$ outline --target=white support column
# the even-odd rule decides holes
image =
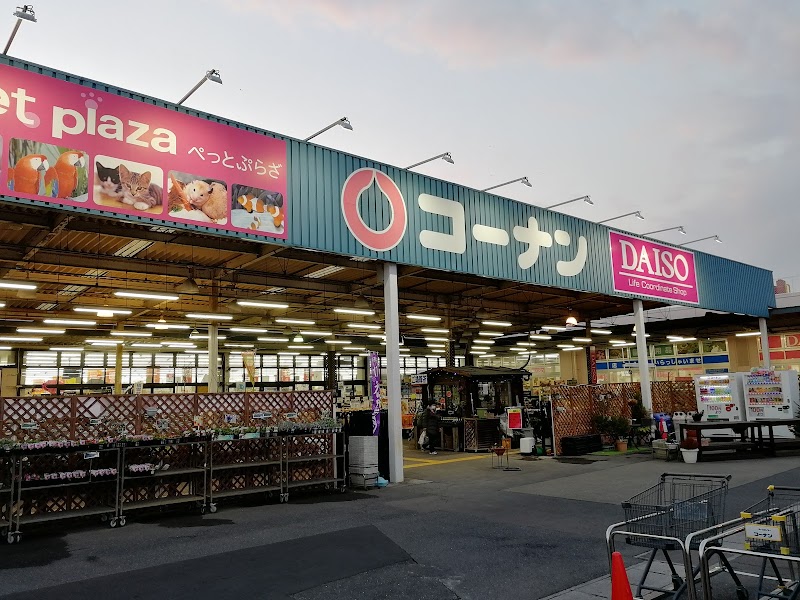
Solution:
[[[399,326],[398,286],[397,264],[392,263],[384,263],[383,268],[385,324],[387,369],[388,424],[390,477],[393,483],[398,483],[404,481],[403,466],[401,391],[401,383],[399,345],[400,341]]]
[[[652,400],[648,359],[648,347],[645,328],[643,304],[641,300],[633,300],[636,335],[636,340],[638,359],[642,400],[644,407],[652,413]]]
[[[765,369],[771,369],[771,363],[767,324],[767,320],[764,318],[759,318],[759,324],[761,345],[763,360],[763,365]]]
[[[208,383],[208,393],[218,393],[218,326],[215,324],[210,324],[208,328],[208,362],[209,366]]]

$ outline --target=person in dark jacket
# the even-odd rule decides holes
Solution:
[[[435,404],[431,404],[426,408],[425,419],[425,428],[428,440],[427,443],[427,447],[431,455],[437,455],[436,448],[439,443],[439,418]]]

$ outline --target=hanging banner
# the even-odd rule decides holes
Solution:
[[[115,214],[150,218],[167,222],[186,223],[226,231],[237,231],[273,238],[287,239],[287,155],[284,141],[236,128],[10,66],[0,65],[0,135],[4,172],[0,192],[49,204],[87,208]]]
[[[246,372],[248,380],[251,384],[256,382],[255,375],[255,370],[254,359],[255,353],[252,351],[246,351],[241,353],[242,359]]]
[[[371,403],[373,435],[378,435],[380,427],[380,409],[381,405],[380,390],[380,358],[377,352],[369,352],[369,395]]]

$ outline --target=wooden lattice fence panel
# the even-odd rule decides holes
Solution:
[[[246,393],[242,392],[231,393],[197,394],[197,407],[198,415],[202,417],[203,427],[208,428],[223,427],[232,423],[226,423],[226,416],[232,417],[234,425],[240,425],[245,422],[246,412]]]
[[[154,435],[157,434],[173,436],[179,436],[184,432],[192,430],[194,426],[194,417],[197,413],[197,394],[166,394],[153,394],[141,395],[137,397],[137,403],[140,421],[139,433]],[[158,413],[154,417],[147,416],[147,409],[156,409]]]
[[[248,392],[247,397],[248,411],[246,424],[249,426],[276,426],[283,420],[286,413],[293,412],[294,408],[293,401],[293,395],[289,392]],[[272,417],[265,419],[252,419],[252,414],[259,412],[268,412],[272,413]]]
[[[5,397],[3,403],[3,420],[1,437],[15,438],[21,442],[27,441],[71,439],[74,429],[72,402],[75,397],[47,396],[30,396],[28,397]],[[22,426],[29,423],[36,424],[36,429],[27,429]]]
[[[73,403],[74,431],[71,437],[78,440],[93,439],[107,436],[118,437],[123,433],[128,435],[136,433],[138,416],[136,406],[136,397],[128,395],[110,395],[75,396]]]
[[[301,391],[292,393],[292,399],[294,410],[298,413],[297,422],[311,422],[316,421],[325,416],[332,416],[334,400],[333,392],[329,390],[323,391]]]
[[[653,399],[653,413],[666,413],[671,414],[678,411],[687,412],[692,412],[697,410],[697,406],[694,383],[693,381],[676,381],[662,382],[653,382],[651,386]]]

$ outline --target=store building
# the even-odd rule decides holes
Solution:
[[[239,389],[340,389],[353,401],[370,397],[368,353],[380,354],[387,399],[392,471],[402,480],[401,385],[402,375],[496,359],[506,367],[530,369],[536,378],[590,381],[635,361],[642,382],[650,378],[644,310],[674,303],[740,315],[750,329],[767,317],[776,300],[770,271],[633,235],[598,224],[276,134],[6,57],[0,59],[0,135],[3,139],[0,190],[0,369],[3,395],[126,390],[189,392]],[[638,332],[609,349],[612,336],[595,324],[634,311]],[[723,356],[718,346],[689,355],[673,344],[674,355],[653,356],[654,360],[703,360]]]

